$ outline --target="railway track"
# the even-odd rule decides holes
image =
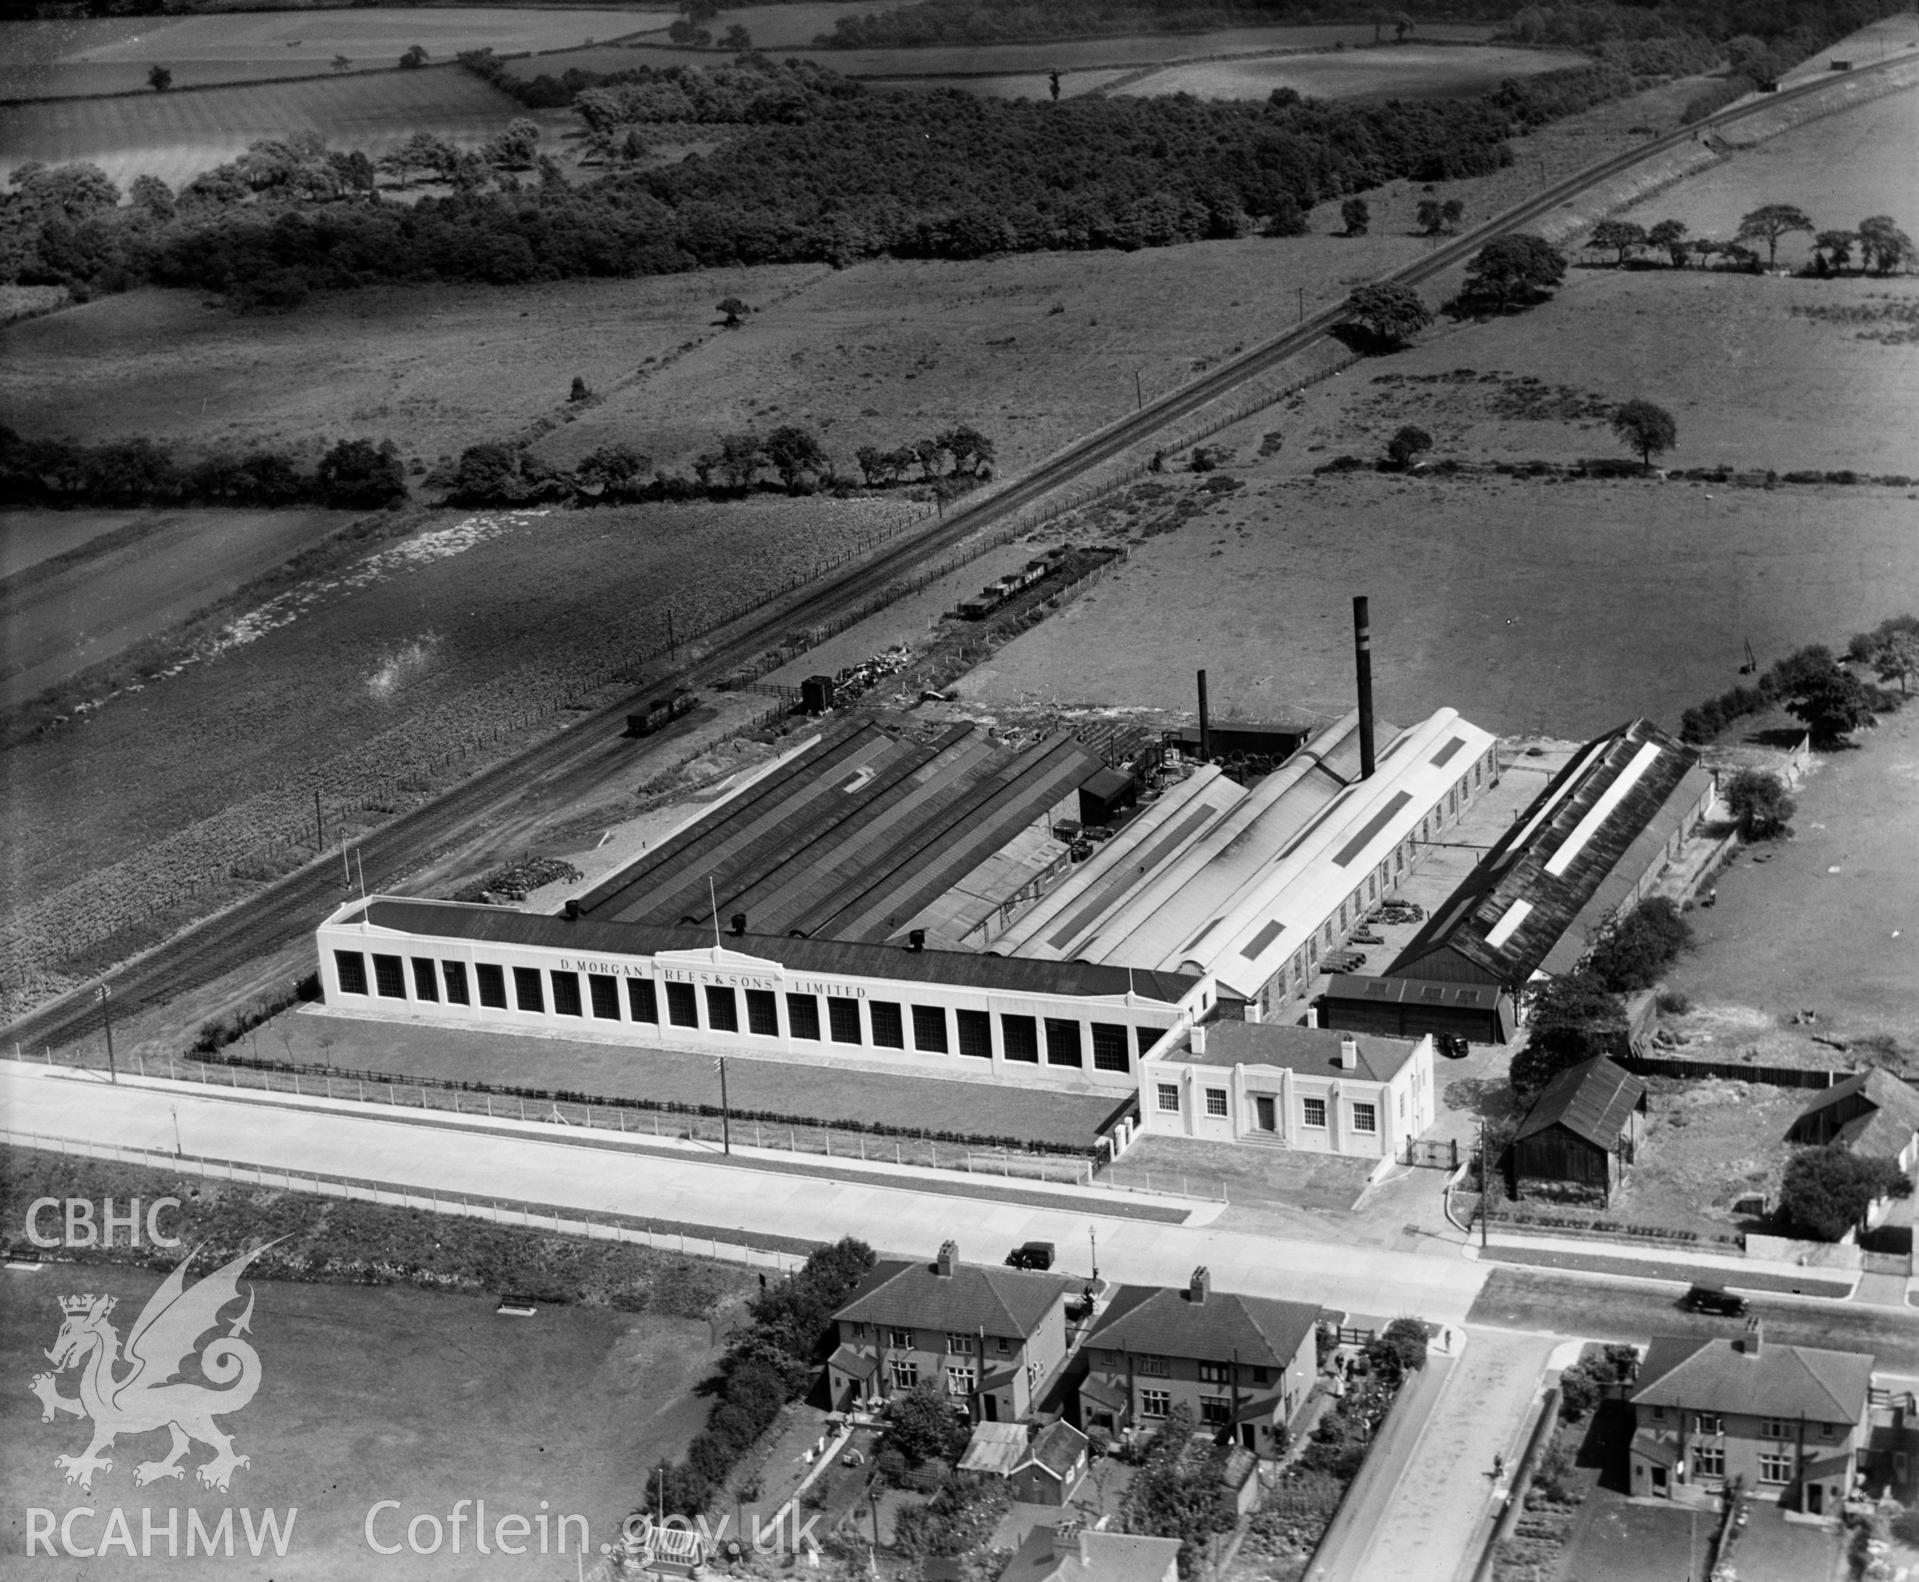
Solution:
[[[557,736],[531,746],[367,836],[356,847],[370,889],[404,876],[426,854],[523,791],[531,779],[557,778],[613,751],[628,712],[669,682],[696,686],[726,673],[769,646],[778,631],[821,621],[843,609],[863,592],[907,575],[962,540],[1014,516],[1086,472],[1140,445],[1234,389],[1274,369],[1327,334],[1345,315],[1334,306],[1062,450],[990,498],[953,511],[928,531],[884,548],[848,571],[707,634],[708,652],[696,667],[654,678],[645,689],[581,718]],[[205,984],[305,934],[342,898],[329,860],[320,860],[105,975],[115,1003],[125,1008],[160,1003]],[[1525,226],[1580,193],[1652,156],[1758,113],[1912,64],[1897,57],[1733,108],[1577,172],[1381,279],[1416,286],[1460,264],[1492,237]],[[5,1028],[3,1037],[27,1049],[68,1044],[97,1030],[104,1018],[91,983],[34,1010]]]

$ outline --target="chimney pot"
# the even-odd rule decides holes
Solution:
[[[1341,1038],[1339,1064],[1343,1070],[1356,1070],[1358,1053],[1356,1040],[1349,1036]]]
[[[924,952],[926,939],[926,930],[921,927],[908,931],[908,950],[915,953]]]
[[[581,914],[580,901],[576,898],[568,898],[564,903],[564,917],[569,920],[577,920]]]
[[[1206,1051],[1206,1027],[1196,1023],[1190,1030],[1190,1048],[1193,1055],[1198,1056],[1204,1055]]]
[[[1189,1300],[1195,1304],[1202,1304],[1206,1301],[1210,1291],[1210,1269],[1202,1264],[1194,1269],[1189,1285]]]
[[[1748,1320],[1742,1348],[1746,1355],[1757,1357],[1762,1353],[1763,1329],[1761,1319],[1754,1317]]]
[[[938,1276],[949,1279],[955,1274],[958,1261],[957,1244],[955,1240],[949,1239],[942,1243],[939,1249],[936,1268]]]

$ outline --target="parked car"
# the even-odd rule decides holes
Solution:
[[[1005,1262],[1011,1267],[1044,1271],[1051,1268],[1055,1257],[1055,1246],[1052,1242],[1030,1241],[1012,1250],[1007,1256]]]
[[[1689,1312],[1713,1314],[1730,1317],[1743,1317],[1749,1312],[1749,1303],[1745,1298],[1720,1287],[1694,1284],[1683,1296],[1680,1303],[1682,1309]]]

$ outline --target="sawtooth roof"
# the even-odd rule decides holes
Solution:
[[[1317,1322],[1321,1311],[1317,1305],[1216,1291],[1208,1292],[1204,1301],[1195,1301],[1189,1288],[1121,1286],[1084,1343],[1090,1347],[1229,1364],[1236,1355],[1241,1366],[1286,1367]]]
[[[1540,970],[1561,974],[1572,969],[1602,920],[1624,902],[1663,846],[1712,788],[1699,754],[1640,718],[1586,744],[1547,785],[1506,835],[1494,845],[1387,968],[1387,976],[1433,976],[1421,962],[1448,951],[1499,984],[1519,988]]]
[[[1646,1102],[1648,1085],[1601,1055],[1562,1071],[1541,1092],[1518,1127],[1514,1140],[1523,1140],[1557,1125],[1601,1149],[1611,1149],[1627,1126],[1632,1113]]]
[[[1755,1354],[1731,1339],[1655,1336],[1640,1367],[1632,1403],[1703,1411],[1850,1424],[1863,1418],[1869,1396],[1874,1358],[1869,1355],[1765,1341]]]
[[[1027,1338],[1034,1334],[1054,1304],[1084,1283],[1069,1277],[996,1265],[956,1264],[950,1277],[939,1275],[936,1263],[888,1260],[880,1262],[834,1317],[843,1322],[863,1322],[972,1334]]]

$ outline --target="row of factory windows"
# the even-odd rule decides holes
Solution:
[[[785,1001],[787,1038],[905,1050],[909,1015],[914,1051],[993,1059],[992,1013],[867,999],[864,1019],[859,998],[825,995],[826,1018],[816,994],[704,985],[704,1002],[696,985],[587,973],[585,994],[577,971],[474,963],[470,986],[466,962],[374,953],[369,959],[359,951],[335,950],[336,974],[342,993],[402,1000],[469,1005],[547,1015],[550,984],[552,1015],[660,1025],[690,1029],[781,1038],[780,1002]],[[1162,1029],[1095,1022],[1084,1025],[1076,1019],[999,1014],[1002,1059],[1040,1064],[1071,1067],[1085,1065],[1083,1039],[1090,1044],[1094,1070],[1129,1073],[1133,1038],[1142,1057],[1161,1036]]]

